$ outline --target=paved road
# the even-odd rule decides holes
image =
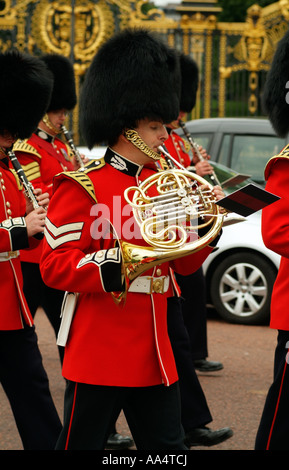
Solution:
[[[222,361],[225,368],[221,371],[209,374],[199,374],[200,381],[205,392],[210,409],[213,417],[213,421],[210,426],[214,429],[225,426],[230,426],[234,432],[234,436],[226,442],[210,448],[193,448],[197,450],[253,450],[255,437],[266,394],[272,378],[273,357],[277,333],[266,326],[247,326],[227,324],[216,317],[211,317],[208,322],[209,359]],[[50,325],[43,312],[39,310],[35,319],[39,340],[44,362],[50,381],[53,396],[61,418],[63,411],[64,381],[62,377],[54,336]],[[0,386],[0,450],[21,450],[22,446],[7,399]],[[118,423],[118,430],[129,435],[129,430],[123,416],[121,416]]]

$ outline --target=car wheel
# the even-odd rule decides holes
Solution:
[[[273,266],[263,258],[253,253],[245,252],[229,255],[226,259],[222,260],[214,272],[211,281],[210,289],[211,299],[214,306],[219,315],[227,321],[234,323],[245,324],[259,324],[269,320],[271,295],[273,286],[276,276],[276,272]]]

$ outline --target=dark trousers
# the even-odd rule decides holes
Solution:
[[[168,332],[172,346],[179,378],[179,382],[181,398],[182,418],[182,424],[186,433],[196,428],[202,427],[212,421],[212,417],[203,391],[197,375],[195,369],[192,357],[190,345],[190,341],[186,327],[184,323],[182,308],[182,299],[176,297],[168,298]]]
[[[183,442],[184,436],[180,418],[180,406],[178,382],[170,386],[159,385],[150,387],[117,387],[92,385],[68,381],[65,395],[64,416],[64,426],[56,446],[56,450],[100,450],[104,449],[109,433],[122,408],[138,450],[175,450],[179,449],[186,450]]]
[[[55,444],[62,427],[50,393],[48,379],[42,363],[42,358],[37,343],[37,338],[34,327],[25,327],[24,329],[12,331],[0,331],[0,381],[9,400],[20,436],[25,450],[51,450],[55,448]]]
[[[206,283],[202,268],[187,276],[176,274],[176,279],[180,287],[182,296],[184,300],[182,307],[185,325],[189,336],[192,356],[193,360],[204,359],[208,357],[207,338],[207,318],[206,295]]]
[[[275,352],[274,371],[274,377],[273,382],[269,389],[264,408],[256,438],[255,450],[289,450],[289,364],[289,356],[288,352],[289,348],[289,331],[278,331],[278,338]]]
[[[54,330],[56,338],[59,330],[61,320],[60,315],[64,292],[50,287],[46,286],[42,279],[38,263],[32,263],[22,262],[21,265],[23,276],[23,283],[24,281],[23,289],[29,308],[34,319],[34,317],[38,308],[42,307],[48,319]],[[61,362],[63,362],[64,348],[60,347],[58,348]]]

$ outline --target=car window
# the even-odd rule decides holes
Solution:
[[[225,134],[223,137],[219,152],[218,161],[218,162],[222,164],[222,165],[229,166],[230,160],[231,139],[231,135],[229,134]]]
[[[213,133],[201,133],[199,134],[195,133],[191,133],[191,135],[195,143],[202,146],[204,149],[209,150],[210,143],[213,135]]]
[[[237,135],[233,137],[231,159],[227,164],[234,170],[240,173],[249,174],[253,180],[260,182],[264,181],[264,169],[269,159],[273,156],[280,152],[280,151],[284,146],[284,140],[273,136],[245,136]]]

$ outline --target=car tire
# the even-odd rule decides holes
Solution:
[[[272,291],[276,276],[276,271],[272,265],[265,259],[254,253],[249,252],[233,253],[222,260],[213,273],[210,285],[210,292],[211,300],[218,314],[225,320],[231,323],[246,324],[262,324],[268,321],[270,313],[270,304]]]

